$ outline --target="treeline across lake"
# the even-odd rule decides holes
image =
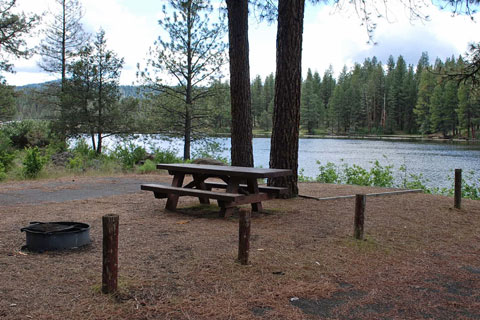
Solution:
[[[311,135],[338,134],[435,134],[445,137],[477,138],[480,124],[480,94],[468,80],[460,82],[447,76],[463,67],[463,57],[451,57],[442,62],[439,58],[431,65],[427,53],[423,53],[417,65],[407,65],[403,57],[395,58],[391,55],[385,65],[375,57],[364,60],[363,64],[356,63],[350,70],[345,66],[336,79],[333,69],[329,68],[322,75],[309,69],[302,85],[301,118],[302,133]],[[118,108],[124,108],[127,104],[129,118],[121,128],[127,132],[162,133],[183,136],[185,132],[185,106],[169,94],[149,91],[141,86],[120,86],[121,102]],[[217,81],[208,88],[195,88],[195,93],[205,97],[197,100],[194,107],[188,110],[190,122],[191,136],[195,138],[215,133],[229,133],[231,120],[230,113],[230,89],[228,83]],[[257,130],[268,132],[272,129],[275,77],[273,73],[263,79],[259,75],[251,83],[252,107],[252,122]],[[56,119],[56,106],[42,90],[48,86],[30,86],[17,89],[15,119]]]
[[[457,59],[453,57],[442,61],[438,59],[431,66],[427,53],[423,53],[416,67],[407,64],[401,55],[395,60],[391,55],[385,66],[374,57],[366,60],[362,64],[356,63],[352,69],[344,68],[336,80],[333,75],[333,69],[328,69],[321,77],[317,72],[313,73],[309,69],[302,87],[301,127],[309,134],[325,133],[342,134],[393,134],[397,133],[418,134],[428,134],[439,133],[444,137],[456,136],[474,139],[480,124],[480,94],[468,80],[460,82],[449,76],[462,68],[464,63],[461,56]],[[262,83],[259,77],[254,81],[252,95],[254,111],[257,126],[263,126],[263,118],[269,118],[272,108],[272,101],[262,104],[267,108],[261,109],[262,99],[269,99],[271,92],[271,79],[267,77],[263,86],[263,97],[260,90]]]

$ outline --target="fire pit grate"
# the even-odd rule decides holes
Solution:
[[[89,231],[90,227],[88,224],[76,222],[31,222],[29,226],[22,228],[21,231],[26,233],[26,249],[38,252],[70,249],[87,245],[90,243]]]

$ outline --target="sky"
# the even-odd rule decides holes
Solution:
[[[431,64],[437,57],[443,60],[448,57],[462,55],[467,51],[469,43],[480,41],[480,13],[474,16],[478,22],[472,22],[469,17],[461,16],[452,17],[451,11],[442,11],[432,5],[424,9],[424,13],[430,16],[429,21],[411,21],[408,13],[398,1],[391,1],[387,12],[383,12],[384,18],[378,19],[374,39],[377,45],[367,44],[368,36],[353,8],[347,7],[337,11],[332,5],[313,5],[307,1],[305,11],[302,70],[305,75],[308,68],[321,74],[331,65],[336,76],[345,65],[350,68],[355,62],[362,63],[364,59],[374,57],[385,63],[391,54],[395,59],[401,54],[408,64],[416,65],[422,53],[428,51]],[[86,31],[96,33],[101,27],[106,31],[107,46],[125,60],[120,82],[125,85],[136,84],[137,63],[144,67],[148,51],[162,31],[158,23],[165,0],[80,0],[85,12],[82,22]],[[264,78],[275,70],[275,61],[276,25],[258,21],[252,13],[249,24],[250,66],[251,79],[258,75]],[[38,66],[39,57],[35,56],[28,60],[11,60],[15,66],[16,74],[3,74],[10,85],[22,85],[53,80],[59,77],[44,73]],[[55,8],[54,0],[17,0],[17,10],[38,13]],[[37,45],[43,36],[38,30],[27,42],[32,46]]]

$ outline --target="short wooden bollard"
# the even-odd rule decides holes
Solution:
[[[102,217],[103,229],[103,255],[102,290],[103,293],[112,293],[117,290],[118,282],[118,244],[119,222],[119,216],[115,214],[109,214]]]
[[[455,169],[455,181],[454,200],[454,207],[458,209],[462,208],[461,207],[462,189],[462,169]]]
[[[251,218],[251,214],[250,210],[239,210],[239,240],[238,257],[238,261],[243,265],[247,265],[248,263],[250,243],[250,234]]]
[[[355,208],[354,227],[354,238],[359,240],[363,240],[364,232],[364,216],[366,200],[366,195],[362,194],[356,194]]]

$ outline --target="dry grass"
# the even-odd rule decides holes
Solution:
[[[367,199],[366,220],[367,241],[352,240],[354,199],[323,201],[304,199],[276,200],[263,203],[268,214],[253,214],[250,265],[242,266],[236,263],[238,232],[238,218],[221,219],[211,212],[217,208],[198,208],[196,198],[181,197],[179,212],[164,212],[165,200],[154,199],[152,193],[141,192],[137,194],[61,203],[0,207],[0,318],[11,319],[29,318],[36,319],[248,319],[389,318],[480,318],[480,201],[463,200],[463,210],[453,210],[453,199],[440,196],[417,194],[408,194]],[[62,220],[86,222],[91,225],[92,244],[86,248],[68,252],[29,253],[20,250],[26,238],[19,230],[31,221],[58,221]],[[120,214],[120,292],[113,296],[101,294],[101,216],[110,213]],[[300,184],[301,193],[322,197],[360,193],[379,192],[378,188],[312,184]],[[45,188],[39,181],[26,184],[3,184],[8,189],[39,186]],[[145,176],[146,180],[169,180],[169,176]],[[298,307],[290,303],[293,297],[299,297]]]

